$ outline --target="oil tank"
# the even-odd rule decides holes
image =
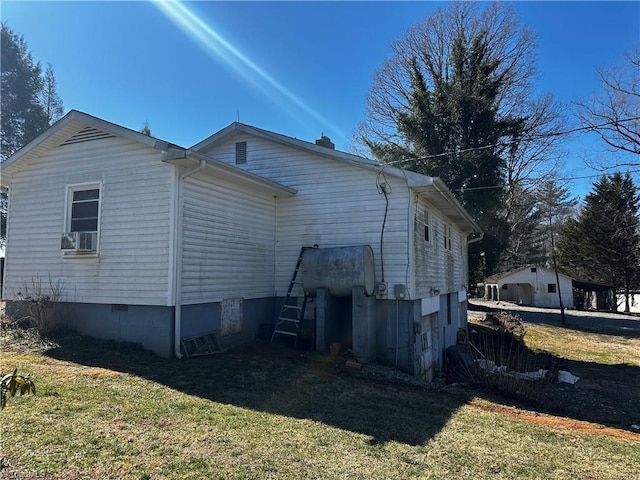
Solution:
[[[373,251],[370,245],[358,245],[345,247],[327,248],[315,248],[304,251],[302,259],[302,280],[304,290],[313,294],[319,288],[326,288],[333,297],[346,297],[351,296],[353,287],[359,286],[364,288],[366,295],[372,295],[375,290],[375,268]]]

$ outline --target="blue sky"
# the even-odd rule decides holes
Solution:
[[[74,108],[136,130],[148,120],[154,136],[188,147],[236,120],[307,141],[314,141],[322,133],[331,137],[338,149],[348,150],[351,133],[364,115],[365,99],[374,73],[390,54],[389,44],[414,23],[444,6],[447,2],[192,2],[164,7],[152,2],[1,2],[1,18],[13,30],[23,35],[35,60],[52,63],[66,111]],[[623,53],[640,40],[640,2],[514,2],[522,23],[529,25],[538,36],[538,91],[552,93],[567,103],[598,90],[595,67],[622,63]],[[566,146],[566,165],[562,173],[566,177],[594,174],[585,165],[585,159],[593,161],[602,156],[602,147],[593,134],[574,137]],[[595,179],[573,180],[569,185],[578,196],[587,192]],[[190,33],[169,11],[179,12],[199,34]]]

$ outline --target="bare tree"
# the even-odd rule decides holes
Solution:
[[[634,154],[640,155],[640,46],[637,46],[625,55],[626,63],[606,69],[598,69],[597,73],[602,85],[602,90],[594,95],[588,100],[579,103],[578,115],[583,126],[596,132],[606,144],[614,150],[620,150]],[[624,163],[625,166],[637,166],[638,162]]]

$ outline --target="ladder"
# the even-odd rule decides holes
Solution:
[[[182,339],[181,342],[182,351],[186,358],[216,353],[220,353],[223,351],[218,341],[218,331],[212,331],[199,335]]]
[[[304,251],[318,246],[313,247],[302,247],[287,291],[286,296],[278,317],[271,339],[271,343],[277,335],[294,337],[294,344],[297,345],[297,340],[300,333],[308,297],[307,292],[303,292],[302,303],[298,302],[298,293],[293,293],[295,286],[301,286],[302,282],[297,279],[299,270],[300,270]]]

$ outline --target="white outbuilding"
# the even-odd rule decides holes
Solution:
[[[554,270],[538,266],[528,266],[489,278],[485,284],[485,298],[489,300],[512,302],[524,305],[551,308],[560,308],[560,295],[565,308],[574,308],[574,302],[572,278],[560,273],[556,274]]]

